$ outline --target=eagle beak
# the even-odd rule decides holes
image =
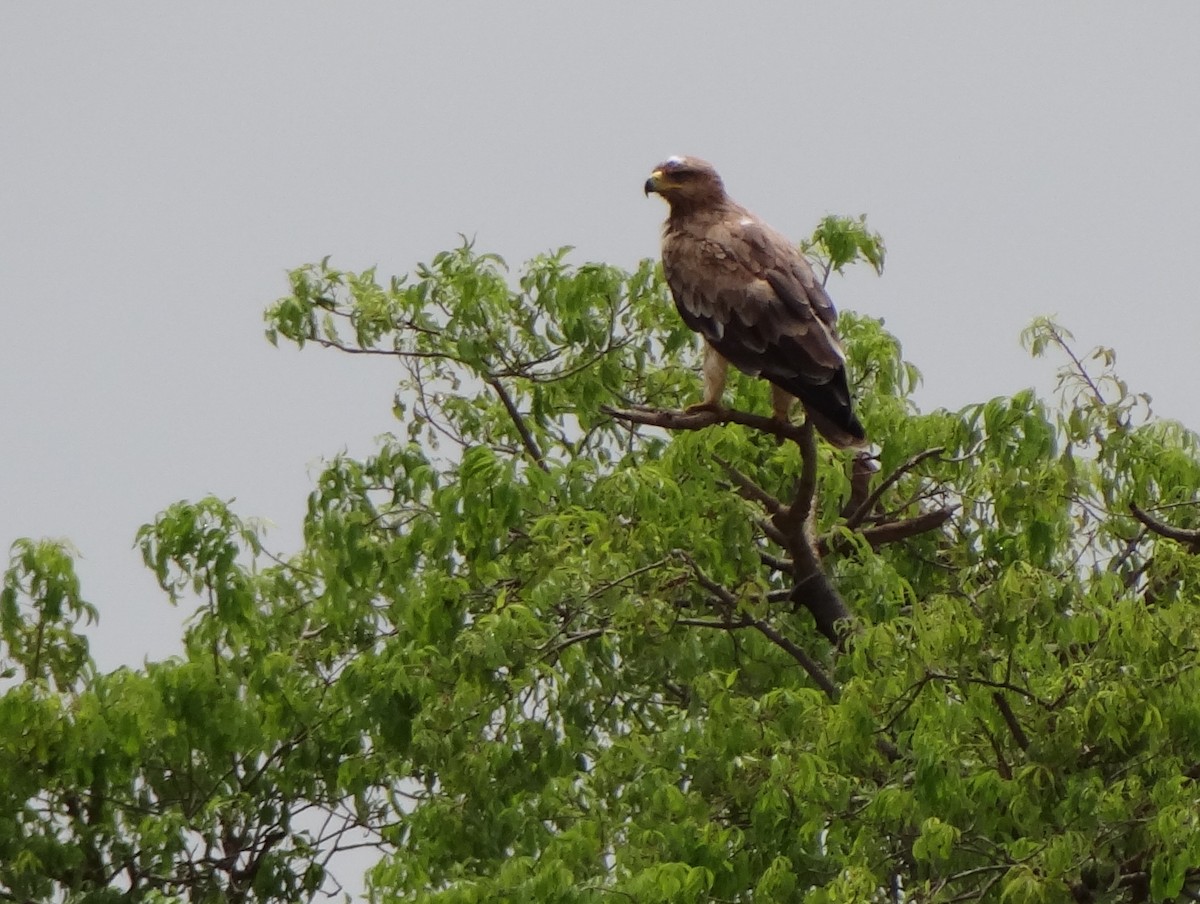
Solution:
[[[647,197],[651,193],[658,193],[660,188],[663,174],[662,170],[654,170],[649,178],[644,184],[644,193]]]

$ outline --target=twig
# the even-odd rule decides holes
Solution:
[[[675,619],[674,624],[678,625],[726,630],[734,630],[748,628],[753,626],[751,622],[745,619],[734,620],[730,619],[715,620],[685,617]]]
[[[573,635],[569,635],[555,645],[543,655],[551,659],[557,657],[568,648],[578,643],[585,642],[591,639],[602,636],[605,632],[605,628],[595,628],[582,631]]]
[[[1071,360],[1077,373],[1085,382],[1090,389],[1097,402],[1102,406],[1108,406],[1102,394],[1083,364],[1057,328],[1050,327],[1050,331],[1053,339],[1060,348]]]
[[[963,681],[968,684],[974,684],[1000,690],[1006,690],[1017,694],[1035,704],[1048,710],[1053,710],[1056,704],[1048,703],[1029,691],[1006,681],[996,681],[976,676],[954,676],[946,673],[930,671],[926,673],[930,679],[947,682]]]

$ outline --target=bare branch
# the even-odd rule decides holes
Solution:
[[[1111,560],[1108,567],[1109,572],[1114,574],[1118,572],[1122,566],[1134,553],[1149,531],[1149,527],[1143,526],[1134,537],[1129,540],[1122,552]]]
[[[797,580],[790,594],[794,611],[804,608],[809,611],[819,632],[838,648],[842,648],[852,625],[852,614],[839,593],[822,570],[818,568],[803,579]]]
[[[565,637],[550,649],[543,654],[552,659],[556,657],[569,647],[579,643],[599,637],[604,634],[606,629],[602,628],[592,628]]]
[[[1200,554],[1200,530],[1190,530],[1172,527],[1151,516],[1137,505],[1131,502],[1129,508],[1134,517],[1152,532],[1158,535],[1178,542],[1185,546],[1191,554]]]
[[[816,662],[802,649],[767,622],[749,615],[744,615],[739,623],[727,617],[728,628],[752,626],[795,660],[832,701],[837,699],[837,687]],[[690,567],[698,583],[724,606],[728,617],[737,610],[737,598],[729,589],[709,578],[692,558],[685,551],[677,550],[676,554]],[[704,627],[716,627],[715,623],[705,622]]]
[[[798,444],[804,444],[804,428],[788,422],[727,408],[712,410],[686,411],[639,406],[626,409],[617,409],[603,405],[600,410],[612,417],[629,422],[675,430],[700,430],[718,424],[740,424]]]
[[[850,495],[843,507],[841,514],[843,518],[848,518],[860,508],[866,501],[870,493],[870,483],[872,476],[877,470],[871,455],[865,452],[860,452],[855,455],[852,463],[850,483],[851,487]],[[868,507],[867,513],[871,512]]]
[[[797,482],[793,500],[786,514],[787,527],[779,521],[786,519],[776,517],[776,524],[788,533],[802,532],[794,538],[802,543],[811,550],[811,546],[802,535],[803,528],[811,513],[817,484],[817,453],[815,429],[811,421],[806,421],[801,429],[801,436],[798,442],[801,451],[802,465],[801,475]]]
[[[755,521],[756,525],[762,530],[767,538],[781,547],[787,549],[789,544],[786,536],[780,531],[775,526],[769,519],[763,518],[757,518]]]
[[[735,630],[753,627],[752,623],[745,619],[722,619],[720,620],[682,617],[675,620],[674,624],[678,625],[726,630]]]

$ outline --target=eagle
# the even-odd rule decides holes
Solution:
[[[772,384],[773,417],[786,422],[793,398],[800,400],[810,421],[831,444],[840,448],[865,445],[866,432],[854,413],[847,378],[844,353],[836,329],[836,309],[802,252],[786,238],[727,196],[721,178],[710,163],[693,157],[671,157],[656,167],[644,185],[645,194],[656,193],[669,203],[669,215],[664,226],[662,248],[663,271],[678,311],[687,326],[704,336],[704,399],[688,411],[719,410],[730,363],[747,374],[763,377]]]

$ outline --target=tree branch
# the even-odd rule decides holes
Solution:
[[[761,561],[769,568],[778,572],[788,574],[792,572],[794,565],[790,560],[780,558],[764,551],[760,550],[758,554]]]
[[[848,518],[862,506],[870,494],[870,482],[872,476],[878,469],[869,453],[860,452],[855,455],[852,465],[850,482],[851,488],[850,495],[842,509],[841,514],[842,518]],[[868,507],[867,514],[871,511]]]
[[[875,549],[894,542],[935,530],[947,522],[959,506],[950,505],[906,519],[877,525],[859,530],[859,534]],[[816,546],[822,556],[840,548],[837,537],[821,537]]]
[[[637,406],[626,409],[602,408],[604,412],[617,419],[666,429],[699,430],[717,424],[736,423],[794,443],[800,448],[802,470],[790,504],[785,506],[742,474],[726,464],[726,469],[742,494],[763,504],[772,517],[758,522],[766,535],[790,553],[794,586],[791,596],[795,607],[805,607],[812,613],[818,630],[833,643],[840,646],[852,613],[822,570],[818,545],[810,533],[810,523],[816,491],[818,466],[815,428],[809,421],[800,426],[774,419],[726,408],[690,412]]]
[[[793,500],[788,509],[785,519],[776,518],[778,526],[788,532],[784,524],[778,522],[784,520],[791,526],[791,532],[798,532],[796,540],[815,553],[803,531],[812,513],[817,481],[817,453],[815,429],[810,421],[806,421],[801,429],[801,436],[798,442],[801,451],[802,465],[801,475],[797,482]]]
[[[1016,743],[1023,751],[1027,751],[1030,743],[1011,706],[1000,690],[993,692],[992,697]]]
[[[782,440],[789,440],[802,446],[804,440],[804,427],[772,418],[726,408],[693,412],[640,406],[624,409],[601,406],[602,412],[619,420],[673,430],[700,430],[718,424],[739,424],[770,434]]]
[[[548,466],[545,461],[543,455],[527,425],[508,392],[497,379],[491,379],[487,381],[500,399],[514,424],[529,455],[538,467],[544,471],[548,471]]]
[[[709,578],[690,555],[680,549],[675,552],[689,566],[698,583],[718,600],[725,609],[726,623],[704,622],[703,627],[753,627],[795,660],[831,700],[837,700],[838,688],[820,666],[801,648],[764,620],[745,614],[736,622],[731,617],[737,610],[737,599],[729,589]]]
[[[1134,517],[1153,533],[1180,543],[1186,547],[1191,554],[1200,554],[1200,530],[1190,530],[1172,527],[1151,516],[1136,504],[1131,501],[1129,508]]]
[[[743,497],[759,503],[771,514],[775,514],[781,511],[784,507],[781,502],[737,469],[730,463],[720,456],[714,455],[714,459],[721,465],[736,486]]]
[[[802,649],[792,641],[781,634],[772,626],[763,620],[754,618],[750,620],[752,626],[795,660],[806,672],[810,677],[825,693],[830,700],[836,702],[838,695],[838,690],[836,686],[815,661]]]

